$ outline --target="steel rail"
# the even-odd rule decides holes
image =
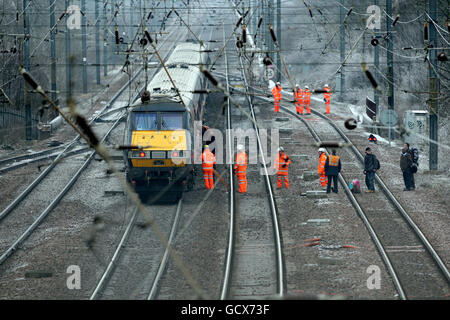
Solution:
[[[235,191],[233,177],[234,177],[233,170],[233,166],[232,161],[229,166],[230,189],[229,196],[230,224],[228,238],[228,243],[227,250],[224,273],[224,277],[222,289],[220,299],[224,300],[228,298],[231,281],[231,277],[232,263],[234,256],[235,234],[235,222],[236,216],[235,195]],[[229,98],[227,98],[227,137],[228,155],[230,160],[233,159],[232,141],[231,132],[232,125],[231,118],[231,107]],[[225,60],[226,72],[226,90],[229,91],[228,66],[228,57],[226,51],[224,55]],[[223,41],[225,44],[225,28],[223,23]]]
[[[42,212],[38,217],[6,251],[0,256],[0,265],[14,252],[17,250],[17,249],[31,234],[41,223],[47,216],[56,206],[61,200],[64,196],[75,183],[81,174],[89,164],[94,157],[96,153],[95,149],[83,164],[78,170],[75,174],[66,185],[54,199]],[[120,117],[109,130],[103,138],[101,142],[105,141],[105,140],[116,126],[120,123]]]
[[[47,160],[51,160],[55,159],[58,155],[59,154],[51,154],[47,155],[42,155],[44,156],[30,158],[29,161],[17,163],[6,167],[0,168],[0,174],[15,170],[33,163]],[[91,148],[87,147],[82,147],[82,148],[70,151],[64,154],[64,158],[76,155],[82,153],[86,152]],[[25,157],[21,159],[26,159]]]
[[[0,165],[6,164],[23,160],[31,159],[39,157],[44,155],[49,154],[64,147],[66,145],[64,144],[59,146],[58,146],[47,149],[37,152],[30,154],[21,155],[8,158],[6,158],[0,159]]]
[[[132,228],[136,219],[139,210],[136,206],[136,208],[133,212],[129,222],[113,255],[99,282],[97,284],[93,292],[90,297],[90,300],[95,300],[99,294],[103,289],[105,285],[109,280],[114,269],[116,265],[122,249],[130,234]]]
[[[285,283],[283,256],[281,242],[281,236],[278,221],[278,212],[267,168],[267,164],[262,147],[255,114],[254,111],[254,107],[248,91],[249,86],[247,80],[244,67],[242,61],[242,57],[238,54],[241,67],[241,72],[243,76],[246,96],[253,121],[252,122],[254,128],[261,160],[264,171],[264,179],[268,196],[269,203],[272,216],[276,252],[277,260],[278,292],[277,293],[279,297],[284,297],[285,289],[284,281]]]
[[[151,289],[147,298],[147,300],[152,300],[156,297],[159,286],[160,280],[166,268],[168,260],[169,255],[172,248],[173,239],[178,225],[182,203],[182,197],[178,203],[177,208],[172,226],[168,240],[168,245],[167,245],[161,261],[156,275],[155,276]]]

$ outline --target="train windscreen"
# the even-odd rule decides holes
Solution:
[[[161,129],[164,130],[172,130],[183,129],[183,113],[175,112],[172,112],[168,113],[161,113]]]
[[[158,130],[157,113],[151,112],[136,112],[134,114],[135,118],[134,125],[134,129],[132,130]]]

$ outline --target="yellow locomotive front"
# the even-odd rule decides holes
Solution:
[[[128,129],[128,144],[135,146],[140,146],[141,150],[128,151],[127,158],[127,178],[134,186],[137,191],[155,192],[162,191],[176,193],[178,197],[184,189],[192,187],[193,181],[193,168],[191,162],[191,128],[189,114],[181,104],[160,103],[154,105],[150,104],[137,107],[130,112],[127,125]]]

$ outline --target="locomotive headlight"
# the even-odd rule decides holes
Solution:
[[[171,154],[171,158],[178,158],[183,157],[183,151],[182,151],[174,150],[176,151],[172,151]]]
[[[129,153],[129,158],[135,159],[140,158],[147,158],[149,157],[149,153],[144,151],[132,151],[130,152]]]

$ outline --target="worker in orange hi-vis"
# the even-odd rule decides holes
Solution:
[[[237,152],[236,159],[234,167],[235,173],[237,177],[239,186],[239,192],[242,193],[246,193],[247,191],[247,179],[246,175],[247,165],[248,161],[244,146],[242,145],[238,145],[237,148]]]
[[[305,89],[303,93],[304,99],[304,104],[306,108],[306,115],[312,114],[311,113],[310,105],[311,101],[311,93],[308,86],[305,86]]]
[[[291,164],[291,160],[290,159],[285,152],[283,147],[278,148],[279,153],[275,160],[274,165],[274,169],[277,170],[277,186],[278,188],[282,188],[284,181],[285,188],[289,188],[288,169],[289,164]]]
[[[325,174],[325,166],[327,158],[326,151],[324,148],[319,148],[318,152],[319,154],[318,173],[318,174],[320,177],[320,183],[323,188],[326,188],[328,184],[328,179],[326,175]]]
[[[208,145],[205,145],[204,150],[204,151],[201,156],[203,173],[206,189],[213,189],[214,187],[214,164],[216,164],[216,159],[214,155],[210,150]]]
[[[303,114],[303,92],[299,85],[297,83],[294,92],[294,98],[296,106],[296,110],[297,114]]]
[[[279,112],[280,103],[282,98],[282,88],[280,82],[277,82],[275,87],[272,89],[272,93],[274,97],[274,106],[275,112]]]
[[[324,100],[326,108],[326,114],[330,114],[330,110],[331,96],[331,91],[328,85],[329,84],[325,84],[324,91]]]

